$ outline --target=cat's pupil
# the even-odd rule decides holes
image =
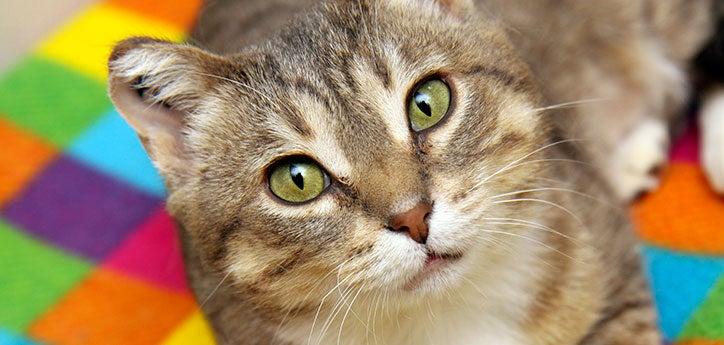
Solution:
[[[297,165],[295,164],[291,164],[290,167],[290,171],[291,179],[300,190],[304,190],[304,184],[303,169]]]
[[[430,95],[417,92],[416,92],[414,96],[414,100],[417,106],[423,113],[429,117],[433,116],[432,115],[432,110],[430,104]]]

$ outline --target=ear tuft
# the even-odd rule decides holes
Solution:
[[[194,106],[200,95],[199,89],[205,85],[198,83],[206,80],[204,69],[218,58],[196,48],[148,38],[131,38],[118,44],[111,55],[109,65],[111,89],[115,85],[125,85],[136,90],[143,95],[146,100],[155,103],[172,105],[176,109],[182,111],[190,111]]]

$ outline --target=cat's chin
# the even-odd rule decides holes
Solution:
[[[405,293],[422,294],[424,295],[437,293],[445,291],[457,282],[462,274],[461,262],[463,259],[463,254],[445,254],[429,253],[424,264],[420,269],[402,288]]]

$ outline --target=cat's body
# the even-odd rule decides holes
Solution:
[[[590,140],[585,147],[592,162],[599,167],[618,195],[625,200],[656,187],[658,178],[654,172],[664,165],[668,153],[669,129],[674,122],[681,119],[682,112],[694,93],[689,77],[693,59],[713,33],[713,2],[696,0],[607,0],[603,2],[584,2],[572,0],[531,1],[524,4],[503,0],[482,1],[495,13],[504,19],[511,37],[541,83],[545,99],[554,104],[581,100],[582,104],[552,111],[554,119],[566,136]]]
[[[516,3],[504,0],[449,1],[405,0],[331,1],[301,17],[279,33],[291,17],[314,6],[315,1],[212,1],[199,21],[192,42],[221,55],[147,39],[122,42],[111,57],[111,95],[119,109],[138,133],[169,185],[168,209],[180,224],[190,281],[221,344],[476,344],[651,345],[660,343],[652,305],[625,209],[614,201],[651,187],[647,170],[661,163],[666,145],[666,125],[683,105],[687,91],[685,66],[710,34],[713,18],[710,1],[607,1],[608,8],[571,0]],[[279,200],[270,184],[279,162],[302,154],[323,167],[331,181],[325,192],[308,202],[295,204]],[[407,107],[412,89],[429,78],[447,83],[453,101],[445,117],[428,130],[412,130]],[[549,105],[590,99],[574,109],[546,109]],[[685,26],[676,11],[687,10]],[[621,150],[616,142],[634,142]],[[644,167],[628,167],[632,160]]]

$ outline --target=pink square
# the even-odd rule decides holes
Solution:
[[[108,257],[103,266],[175,290],[188,290],[176,227],[172,219],[163,208],[157,211],[142,224]]]
[[[690,122],[687,128],[681,136],[675,140],[674,144],[671,151],[671,161],[685,163],[699,163],[699,133],[697,124],[693,122]]]

